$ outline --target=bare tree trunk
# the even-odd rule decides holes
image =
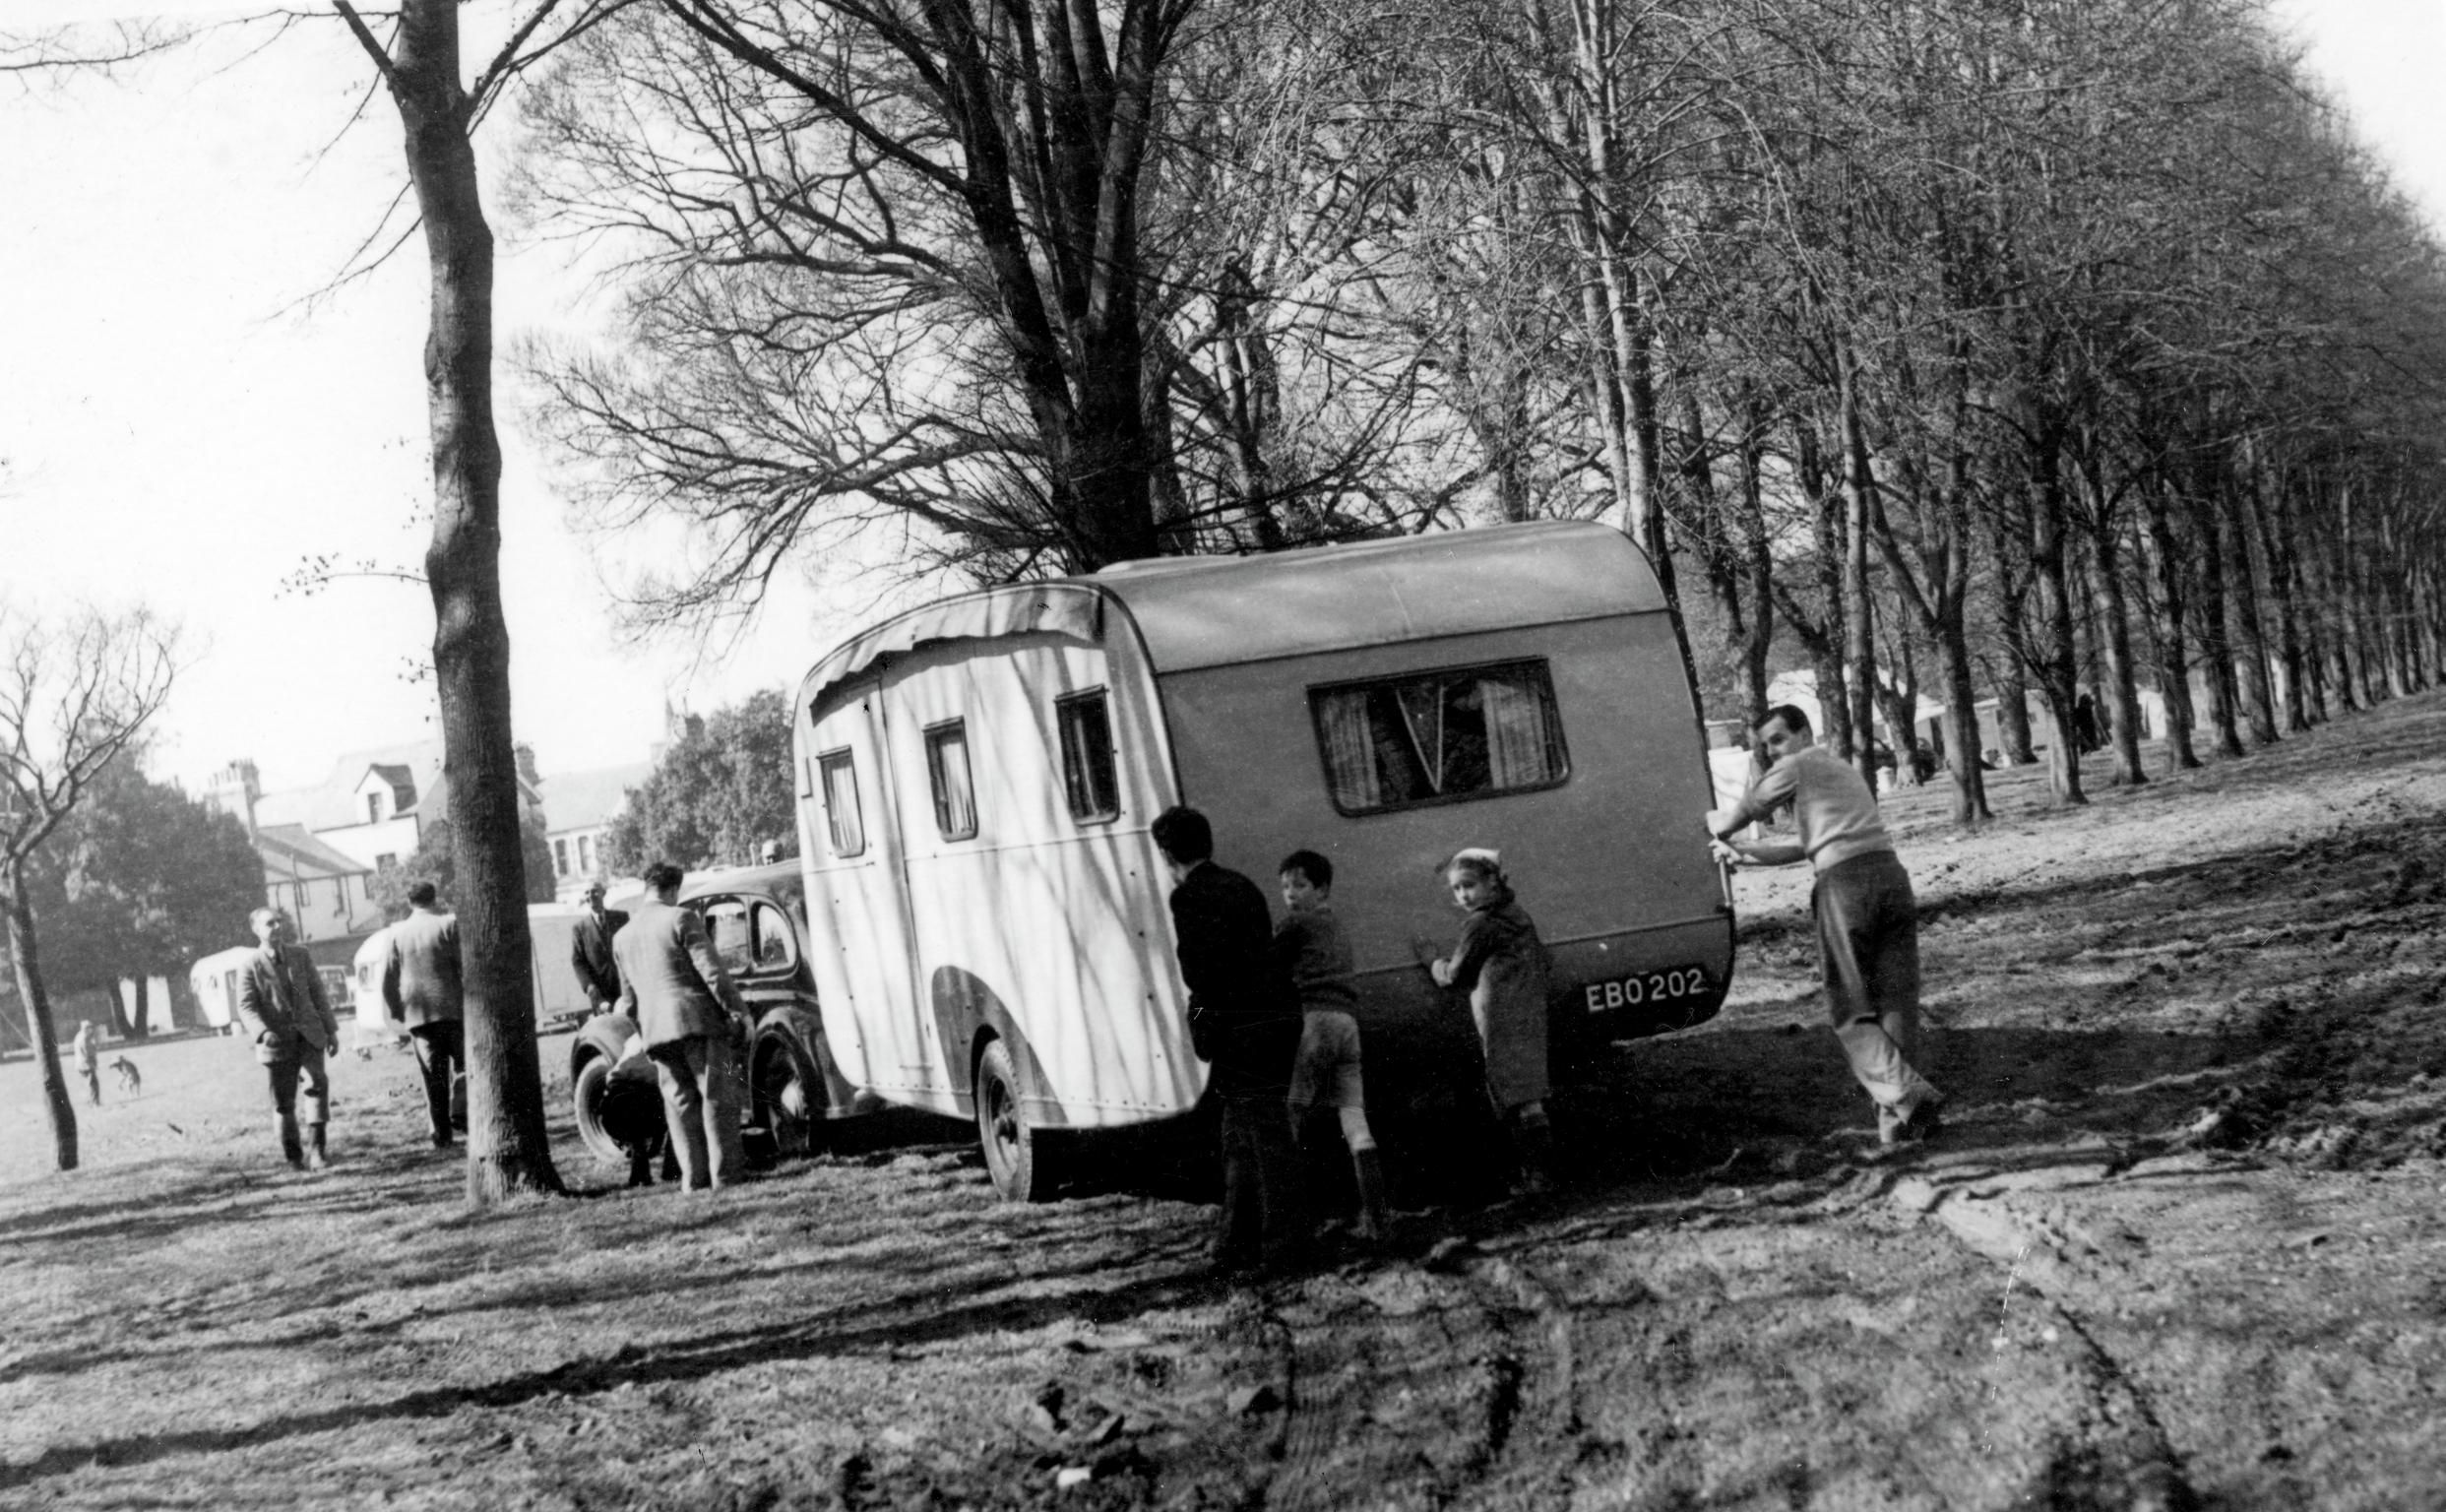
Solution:
[[[2148,781],[2140,753],[2141,724],[2128,610],[2123,584],[2119,533],[2110,519],[2092,534],[2092,600],[2098,619],[2098,641],[2104,664],[2113,769],[2110,782],[2117,786],[2139,786]]]
[[[2238,697],[2233,657],[2226,629],[2226,555],[2221,539],[2223,523],[2214,498],[2199,495],[2190,501],[2199,542],[2200,592],[2198,610],[2202,655],[2207,674],[2210,719],[2219,757],[2237,758],[2245,752],[2237,727]]]
[[[5,897],[0,897],[0,909],[5,909],[8,945],[17,993],[24,1010],[29,1040],[32,1048],[54,1143],[57,1169],[64,1171],[76,1168],[79,1163],[79,1133],[50,1006],[40,976],[35,932],[23,857],[11,857],[6,860]]]
[[[2078,652],[2067,554],[2068,544],[2060,444],[2044,445],[2034,462],[2031,527],[2031,556],[2040,599],[2041,638],[2031,662],[2054,725],[2048,760],[2051,787],[2059,804],[2078,805],[2087,801],[2082,786],[2075,711],[2078,699]]]
[[[394,54],[385,59],[368,32],[358,34],[383,69],[405,126],[407,158],[428,250],[431,303],[425,361],[435,490],[433,537],[424,562],[436,615],[434,658],[448,780],[448,814],[456,839],[469,1097],[468,1199],[481,1205],[521,1192],[563,1190],[548,1148],[535,1037],[518,779],[510,707],[509,647],[499,573],[499,446],[494,427],[491,392],[493,241],[481,208],[478,173],[470,132],[471,99],[462,84],[457,0],[403,0]],[[1125,376],[1134,404],[1139,370],[1133,363]]]
[[[1873,790],[1877,783],[1872,732],[1875,719],[1875,656],[1868,585],[1868,514],[1873,483],[1858,410],[1857,375],[1849,352],[1839,355],[1840,441],[1845,508],[1843,573],[1846,676],[1850,695],[1850,723],[1856,737],[1851,764]]]
[[[2246,523],[2247,502],[2240,491],[2253,485],[2247,480],[2236,480],[2227,473],[2220,493],[2230,524],[2226,538],[2232,556],[2230,604],[2234,618],[2235,639],[2241,650],[2240,670],[2241,712],[2255,743],[2266,746],[2279,740],[2269,667],[2269,654],[2259,600],[2260,589]]]
[[[2037,763],[2028,709],[2029,687],[2018,659],[2007,654],[2005,669],[1995,679],[1998,695],[1997,723],[2001,757],[2006,766],[2029,766]]]
[[[2159,682],[2166,713],[2166,766],[2169,771],[2195,769],[2201,764],[2191,742],[2197,718],[2191,697],[2184,630],[2184,590],[2180,565],[2181,560],[2162,480],[2151,480],[2142,494],[2147,522],[2146,554],[2158,587],[2158,602],[2150,623]]]
[[[2281,495],[2272,505],[2266,495],[2272,485],[2257,469],[2246,483],[2243,499],[2248,530],[2264,569],[2277,619],[2276,657],[2285,676],[2281,700],[2284,731],[2296,734],[2308,728],[2303,686],[2303,662],[2295,615],[2296,605],[2289,563],[2270,527],[2271,510],[2280,512],[2286,507]]]

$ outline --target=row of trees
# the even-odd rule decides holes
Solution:
[[[528,99],[520,205],[535,225],[626,249],[617,340],[525,350],[534,409],[598,524],[676,514],[696,527],[697,555],[635,586],[643,618],[675,621],[752,601],[777,570],[886,527],[917,561],[992,581],[1176,549],[1256,549],[1484,520],[1607,515],[1644,542],[1693,628],[1692,654],[1724,714],[1758,715],[1776,662],[1814,666],[1834,742],[1866,765],[1878,722],[1903,745],[1922,687],[1950,708],[1946,752],[1961,819],[1985,814],[1975,702],[1999,694],[2005,755],[2027,755],[2026,693],[2068,728],[2085,683],[2101,688],[2115,780],[2142,782],[2140,690],[2163,694],[2174,766],[2428,683],[2436,673],[2446,274],[2434,239],[2305,81],[2255,0],[2019,0],[1975,8],[1887,0],[1467,0],[1422,10],[1354,0],[920,6],[888,0],[671,0],[627,8],[561,51]],[[2049,741],[2055,792],[2082,800],[2078,752]]]

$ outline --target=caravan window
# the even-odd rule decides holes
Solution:
[[[1310,701],[1329,788],[1340,812],[1356,815],[1556,786],[1566,779],[1568,767],[1548,670],[1542,660],[1443,670],[1311,689]]]
[[[1116,772],[1105,691],[1100,689],[1057,700],[1056,709],[1067,799],[1072,816],[1082,822],[1115,819],[1119,812]]]
[[[925,729],[926,760],[939,831],[945,840],[964,840],[975,837],[978,828],[964,722],[957,720]]]
[[[850,858],[863,852],[865,846],[851,751],[847,748],[820,755],[818,765],[831,848],[836,857]]]

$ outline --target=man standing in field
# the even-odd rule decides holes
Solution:
[[[1807,859],[1817,871],[1812,900],[1825,988],[1835,1028],[1856,1077],[1877,1106],[1881,1145],[1921,1139],[1938,1131],[1940,1095],[1917,1071],[1920,982],[1913,893],[1867,785],[1850,766],[1815,744],[1810,722],[1799,708],[1779,704],[1757,727],[1758,751],[1768,766],[1739,804],[1706,814],[1707,825],[1725,858],[1784,865]],[[1798,842],[1732,843],[1733,834],[1788,803],[1792,807]]]
[[[1272,918],[1264,896],[1247,877],[1214,863],[1212,826],[1198,810],[1176,806],[1156,817],[1150,828],[1176,884],[1169,898],[1181,974],[1189,992],[1190,1031],[1196,1054],[1212,1063],[1212,1088],[1220,1103],[1223,1208],[1215,1256],[1217,1270],[1226,1272],[1257,1266],[1278,1275],[1297,1264],[1306,1235],[1297,1158],[1285,1108],[1304,1022],[1296,989],[1274,954]]]
[[[436,885],[423,879],[408,887],[409,916],[389,929],[381,986],[382,996],[390,1016],[405,1026],[413,1042],[424,1089],[433,1146],[445,1150],[453,1145],[452,1096],[455,1079],[464,1069],[462,964],[456,916],[439,911]]]
[[[266,1071],[282,1153],[291,1166],[320,1170],[329,1163],[325,1137],[330,1100],[326,1056],[338,1046],[338,1028],[322,978],[304,949],[291,943],[287,917],[276,909],[259,908],[250,914],[250,925],[261,946],[238,975],[236,1011]],[[302,1111],[305,1137],[301,1144],[299,1122]]]
[[[704,922],[694,911],[678,907],[677,894],[685,873],[675,865],[659,861],[644,870],[648,898],[612,941],[622,990],[618,1008],[632,1017],[657,1067],[669,1136],[687,1188],[725,1187],[745,1178],[737,1095],[741,1083],[732,1042],[732,1014],[743,1011],[739,996],[713,949]]]
[[[621,980],[611,941],[630,917],[626,913],[604,909],[605,886],[600,880],[589,881],[583,895],[586,911],[577,923],[572,933],[571,967],[594,1013],[606,1012],[622,995]]]

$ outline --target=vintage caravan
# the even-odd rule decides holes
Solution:
[[[1725,881],[1698,819],[1713,800],[1695,701],[1652,569],[1621,533],[1590,523],[1540,523],[1239,558],[1171,558],[965,596],[903,614],[841,646],[812,667],[796,700],[796,780],[809,924],[838,947],[812,953],[825,1038],[845,1079],[885,1100],[974,1119],[998,1189],[1024,1199],[1045,1186],[1046,1132],[1162,1119],[1195,1106],[1206,1079],[1186,1040],[1163,865],[1148,825],[1168,804],[1194,804],[1213,819],[1220,860],[1273,892],[1279,858],[1303,846],[1334,859],[1335,903],[1356,955],[1373,1086],[1380,1046],[1456,1019],[1418,963],[1417,940],[1449,944],[1459,924],[1436,865],[1462,844],[1498,847],[1551,951],[1560,1038],[1628,1038],[1692,1024],[1714,1013],[1728,982],[1733,928]]]
[[[357,1044],[380,1043],[406,1033],[404,1026],[392,1019],[382,995],[382,984],[389,947],[390,925],[372,932],[356,949],[348,972]]]
[[[200,959],[190,968],[189,982],[207,1024],[216,1029],[224,1029],[237,1022],[238,978],[258,950],[254,945],[223,949]]]

